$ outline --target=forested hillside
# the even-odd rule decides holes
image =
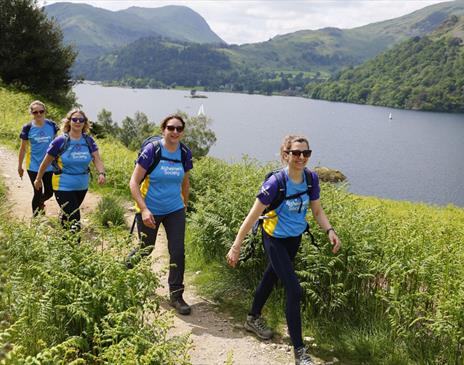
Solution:
[[[173,87],[177,85],[192,87],[200,86],[205,89],[254,92],[255,91],[270,94],[275,91],[303,89],[306,84],[320,74],[267,72],[238,66],[232,63],[228,56],[215,46],[167,41],[160,38],[151,37],[138,40],[112,53],[107,54],[94,60],[88,60],[76,66],[75,72],[91,80],[109,81],[116,80],[116,84],[137,87]]]
[[[435,32],[429,36],[421,37],[415,37],[384,53],[358,67],[345,70],[329,81],[321,84],[307,86],[308,93],[312,98],[357,103],[389,106],[399,108],[457,112],[464,112],[464,52],[463,44],[464,28],[464,19],[453,16],[447,21]]]

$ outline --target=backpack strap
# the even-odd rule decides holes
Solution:
[[[33,121],[29,122],[24,126],[24,129],[23,129],[26,134],[27,134],[28,138],[30,137],[28,136],[32,126],[32,122]]]
[[[265,213],[269,212],[276,209],[285,200],[286,196],[286,175],[284,170],[282,169],[275,171],[271,172],[269,176],[272,175],[274,176],[277,182],[277,186],[278,188],[277,193],[275,198],[267,208],[266,207]]]
[[[153,162],[148,168],[144,178],[152,173],[153,171],[159,163],[161,159],[161,145],[160,140],[156,140],[151,142],[153,146],[154,151],[154,155]]]

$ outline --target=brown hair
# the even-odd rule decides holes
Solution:
[[[66,117],[62,120],[62,132],[67,134],[70,130],[70,125],[71,119],[74,114],[79,113],[83,116],[85,120],[83,129],[82,130],[83,133],[87,133],[90,129],[90,122],[87,117],[85,113],[80,109],[79,108],[75,108],[73,109],[67,113]]]
[[[161,130],[164,130],[166,127],[168,122],[173,119],[177,119],[181,122],[183,127],[185,128],[185,123],[183,119],[180,115],[176,114],[172,114],[174,115],[170,115],[164,118],[160,125]]]
[[[39,105],[42,106],[46,113],[46,107],[44,103],[39,100],[36,100],[32,102],[31,103],[29,106],[29,113],[30,111],[31,115],[33,110],[32,110],[35,105]]]
[[[291,145],[296,142],[302,143],[306,143],[309,149],[309,142],[307,138],[303,136],[295,135],[289,135],[285,136],[282,144],[280,148],[280,154],[282,163],[286,163],[284,156],[286,152],[287,151],[291,149]]]

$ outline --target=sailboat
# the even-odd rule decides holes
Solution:
[[[392,113],[390,111],[389,116],[390,121],[392,118]]]
[[[205,113],[203,104],[202,103],[200,107],[197,115],[199,116],[203,116],[202,115],[204,116],[206,115]]]

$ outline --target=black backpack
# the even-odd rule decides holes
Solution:
[[[153,144],[154,148],[154,159],[152,164],[148,168],[144,178],[142,181],[146,178],[146,176],[150,175],[157,166],[161,160],[164,160],[173,162],[182,163],[185,172],[186,169],[187,159],[189,150],[187,146],[180,142],[181,154],[181,160],[172,159],[162,156],[161,149],[161,142],[162,136],[152,136],[147,138],[143,141],[140,149],[137,156],[136,162],[140,155],[147,145]]]
[[[264,219],[272,218],[268,216],[266,218],[266,214],[277,209],[281,205],[284,200],[294,199],[308,193],[309,197],[313,186],[313,180],[311,171],[305,167],[304,172],[307,186],[307,190],[288,196],[286,194],[286,183],[287,179],[284,169],[280,169],[269,172],[265,177],[264,182],[266,182],[270,177],[275,176],[278,186],[278,190],[275,198],[264,211],[264,215],[257,220],[252,229],[252,233],[253,237],[250,246],[245,250],[244,255],[240,257],[239,261],[243,262],[249,259],[253,255],[255,248],[255,238],[260,227],[262,227]],[[315,241],[314,237],[310,231],[309,223],[308,222],[304,233],[306,233],[310,236],[311,242],[315,247],[319,248]],[[302,207],[302,202],[301,200],[300,211]]]
[[[57,155],[51,164],[53,169],[53,174],[58,175],[62,174],[62,170],[59,166],[58,163],[58,159],[68,148],[70,144],[70,137],[68,133],[63,133],[64,141],[59,150]],[[83,132],[82,136],[83,136],[87,146],[89,150],[89,153],[92,154],[92,143],[89,136]],[[86,174],[90,172],[90,168],[88,168],[86,172],[77,174],[76,175]]]

